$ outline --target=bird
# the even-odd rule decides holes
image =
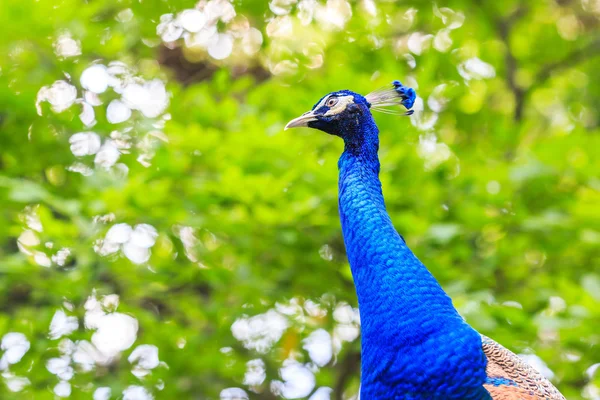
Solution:
[[[462,318],[436,279],[413,253],[395,228],[386,209],[380,181],[379,133],[372,111],[410,115],[416,98],[416,91],[395,80],[391,85],[364,96],[349,90],[334,91],[324,96],[307,112],[287,123],[285,129],[301,127],[313,128],[344,139],[344,151],[339,159],[338,204],[344,242],[357,294],[361,324],[361,373],[360,398],[364,400],[485,400],[565,400],[564,396],[544,377],[515,354],[493,340],[479,333]],[[400,112],[400,105],[408,111]]]

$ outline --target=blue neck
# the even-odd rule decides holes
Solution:
[[[347,127],[342,136],[345,141],[345,150],[339,161],[339,209],[346,250],[356,287],[361,318],[362,342],[362,362],[361,399],[490,399],[481,385],[485,379],[485,362],[479,334],[467,325],[457,313],[450,300],[435,279],[414,255],[394,228],[386,210],[379,178],[378,129],[368,112],[355,127]]]

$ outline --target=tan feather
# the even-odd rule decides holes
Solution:
[[[493,400],[565,400],[564,396],[545,378],[537,371],[516,355],[496,342],[487,337],[482,334],[482,341],[483,349],[488,361],[486,371],[489,378],[502,378],[514,382],[514,385],[498,385],[488,384],[484,385],[491,395]]]

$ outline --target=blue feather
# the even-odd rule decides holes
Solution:
[[[496,387],[501,386],[518,386],[516,382],[507,378],[499,377],[487,377],[485,383]]]
[[[407,109],[411,109],[413,107],[416,97],[416,93],[414,89],[406,87],[398,80],[394,80],[392,83],[396,92],[400,95],[402,99],[402,103]]]
[[[377,153],[379,144],[377,127],[370,113],[364,113],[359,118],[359,124],[348,123],[344,128],[345,150],[339,161],[339,209],[345,245],[357,290],[362,329],[362,380],[361,397],[367,399],[491,399],[484,388],[486,359],[483,353],[479,334],[466,324],[453,307],[451,300],[444,292],[435,279],[409,249],[394,228],[386,210],[378,176],[380,167]],[[355,95],[357,103],[362,100]]]
[[[289,122],[285,128],[307,126],[343,138],[344,150],[339,160],[339,210],[345,246],[357,292],[362,330],[362,354],[361,398],[371,400],[405,399],[410,400],[560,400],[565,399],[547,380],[520,360],[517,356],[490,339],[482,336],[464,321],[436,280],[411,251],[395,229],[386,210],[379,177],[380,165],[378,157],[379,133],[370,110],[402,104],[409,110],[414,104],[416,92],[394,80],[392,89],[379,90],[364,97],[348,90],[330,93],[317,102],[312,110]]]

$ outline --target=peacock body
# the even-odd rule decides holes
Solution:
[[[339,211],[345,245],[357,292],[361,321],[361,399],[365,399],[494,400],[558,400],[564,398],[547,380],[512,353],[490,339],[481,335],[465,322],[437,281],[411,251],[395,229],[386,210],[379,177],[380,165],[378,157],[379,131],[370,111],[401,103],[410,110],[415,98],[415,92],[395,81],[392,89],[376,92],[365,97],[347,90],[330,93],[322,98],[310,111],[291,121],[286,127],[308,126],[341,137],[344,141],[344,151],[339,160]]]

